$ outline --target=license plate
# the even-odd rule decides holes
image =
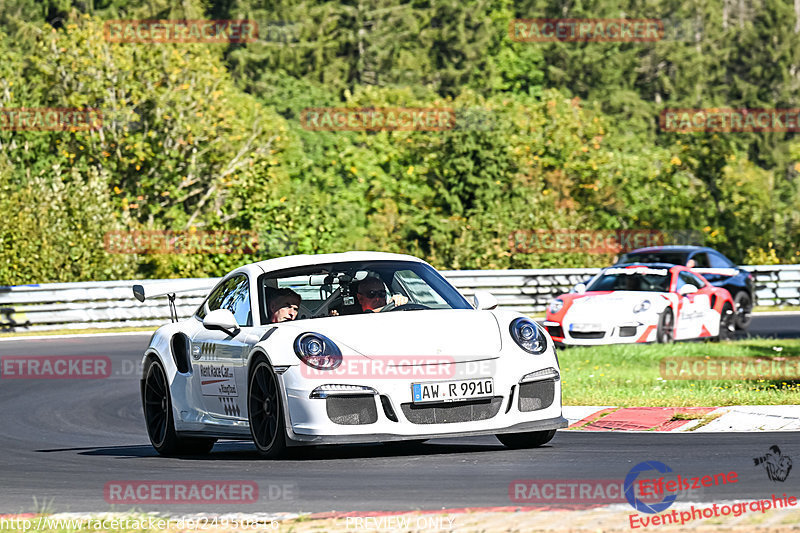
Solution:
[[[440,382],[418,383],[412,384],[412,399],[414,403],[419,403],[449,401],[493,397],[493,381],[490,377],[485,379]]]
[[[602,331],[603,329],[602,324],[593,323],[575,323],[571,324],[569,330],[577,332],[591,332]]]

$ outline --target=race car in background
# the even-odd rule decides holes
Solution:
[[[715,286],[725,288],[731,295],[734,301],[735,324],[738,329],[745,329],[749,326],[752,316],[752,310],[755,300],[753,277],[751,273],[737,266],[721,253],[711,248],[695,246],[659,246],[636,249],[623,255],[617,262],[615,266],[639,263],[666,263],[691,267],[692,271],[700,274],[710,283]]]
[[[555,343],[566,345],[587,345],[654,342],[667,343],[677,340],[704,338],[728,339],[734,332],[734,303],[728,290],[712,285],[685,266],[659,263],[607,267],[585,284],[579,284],[574,292],[563,294],[550,302],[544,324]]]

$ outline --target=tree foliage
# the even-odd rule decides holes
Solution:
[[[622,3],[596,0],[575,4],[525,0],[363,0],[287,2],[283,0],[93,0],[5,0],[0,11],[0,108],[45,107],[96,108],[104,115],[99,131],[0,131],[0,284],[141,277],[218,275],[244,262],[288,254],[370,249],[418,254],[441,268],[510,268],[605,265],[612,257],[582,253],[518,253],[508,242],[512,231],[534,229],[632,229],[695,230],[736,261],[798,262],[800,242],[800,142],[794,132],[682,133],[660,131],[657,118],[663,108],[792,108],[800,89],[800,37],[793,4],[788,0],[764,0],[756,5],[718,0],[630,0]],[[107,230],[255,230],[264,246],[255,254],[125,255],[106,253],[102,242]],[[665,37],[657,42],[515,42],[507,34],[513,18],[621,18],[661,18]],[[257,40],[245,43],[114,43],[104,40],[103,24],[110,19],[202,19],[254,19],[260,28]],[[442,131],[311,131],[302,127],[301,112],[310,107],[375,108],[400,107],[442,108],[455,112],[455,127]]]

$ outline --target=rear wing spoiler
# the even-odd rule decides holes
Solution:
[[[219,278],[195,280],[177,280],[144,284],[137,284],[133,285],[132,290],[134,298],[140,302],[150,299],[166,295],[169,301],[170,315],[172,322],[178,322],[177,310],[175,304],[176,293],[193,292],[204,290],[210,290],[219,280]]]

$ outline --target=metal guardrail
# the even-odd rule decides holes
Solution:
[[[166,297],[153,298],[141,303],[132,298],[132,285],[146,283],[160,283],[177,290],[183,287],[205,287],[182,294],[176,300],[178,317],[190,317],[219,278],[198,279],[190,278],[165,280],[134,280],[45,284],[38,285],[0,286],[0,332],[40,331],[56,329],[107,328],[141,326],[157,326],[169,321],[169,311]],[[486,290],[496,295],[500,307],[531,313],[543,311],[551,299],[597,273],[600,268],[564,269],[485,270],[442,271],[443,275],[466,296],[470,297],[477,290]],[[800,265],[743,266],[755,276],[757,305],[800,305]]]

